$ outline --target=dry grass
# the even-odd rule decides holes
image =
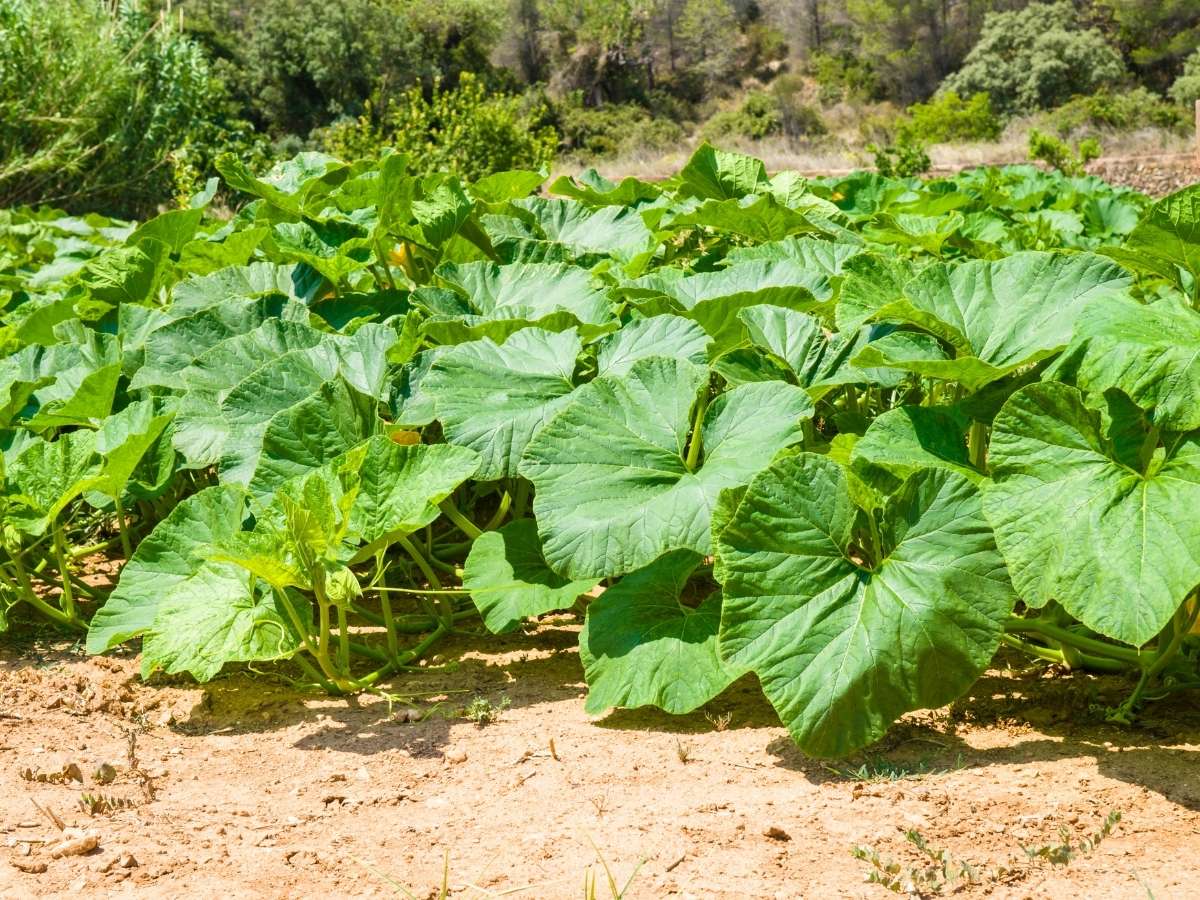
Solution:
[[[722,148],[747,153],[762,159],[770,172],[793,170],[812,175],[836,175],[873,166],[873,156],[866,148],[866,142],[850,121],[841,122],[827,117],[832,133],[821,138],[807,139],[770,138],[762,141],[741,140],[725,143]],[[1027,163],[1028,132],[1032,126],[1030,120],[1017,120],[1010,124],[997,141],[936,144],[927,149],[935,171],[954,171],[976,166]],[[679,170],[700,142],[700,137],[695,137],[666,152],[644,148],[601,160],[561,159],[554,174],[576,174],[587,168],[594,168],[606,177],[616,180],[629,176],[647,180],[663,179]],[[1128,132],[1102,131],[1098,136],[1106,158],[1149,156],[1190,153],[1194,145],[1192,137],[1160,128],[1145,128]]]

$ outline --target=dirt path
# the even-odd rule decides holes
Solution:
[[[372,696],[349,700],[297,696],[267,676],[241,673],[200,688],[181,681],[147,687],[137,680],[135,658],[88,659],[61,641],[0,651],[0,897],[169,897],[436,896],[446,852],[452,897],[581,898],[587,872],[597,874],[597,897],[610,897],[600,856],[621,884],[636,871],[626,897],[765,898],[891,897],[881,886],[863,883],[869,866],[851,855],[853,845],[868,845],[908,870],[918,859],[902,831],[915,828],[932,846],[975,864],[980,882],[957,895],[1008,898],[1200,898],[1200,709],[1183,699],[1161,704],[1139,731],[1102,725],[1098,711],[1119,686],[1080,677],[1049,680],[997,672],[977,684],[974,702],[908,719],[871,758],[829,768],[796,752],[752,683],[740,683],[703,713],[676,719],[653,713],[621,711],[595,724],[584,713],[573,623],[562,621],[528,634],[447,648],[452,670],[418,672],[391,687],[416,699],[412,705]],[[1021,847],[1056,846],[1094,834],[1112,809],[1124,815],[1111,836],[1064,867],[1029,861]],[[87,855],[54,859],[40,841],[57,835],[31,798],[72,826],[96,830],[101,846]],[[476,697],[512,703],[493,724],[478,728],[453,712]],[[81,791],[128,799],[139,805],[89,817],[77,806]],[[73,761],[86,782],[61,785],[25,780],[21,771],[56,772]],[[92,772],[106,762],[118,772],[114,783],[97,787]],[[130,766],[129,733],[136,733],[136,771]]]

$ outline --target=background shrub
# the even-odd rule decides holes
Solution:
[[[953,90],[948,90],[937,95],[926,103],[917,103],[909,107],[908,112],[911,121],[907,128],[931,143],[939,143],[955,141],[980,141],[995,140],[1002,131],[1002,123],[993,111],[989,95],[985,92],[978,92],[966,100]]]
[[[994,107],[1003,114],[1024,114],[1061,105],[1077,94],[1086,94],[1119,81],[1126,73],[1120,56],[1097,29],[1080,29],[1078,16],[1070,3],[1060,2],[1052,4],[1035,3],[1019,11],[988,13],[979,41],[967,55],[962,68],[945,79],[942,88],[967,96],[986,91]]]
[[[1200,48],[1185,60],[1182,74],[1172,83],[1169,93],[1172,99],[1183,105],[1190,106],[1200,99]]]
[[[89,0],[0,0],[0,206],[38,202],[132,216],[148,213],[175,193],[177,180],[189,180],[186,167],[177,173],[172,152],[186,147],[198,175],[219,148],[230,143],[256,144],[242,124],[225,115],[226,93],[200,48],[172,27],[172,21],[144,14],[130,1],[110,6]]]
[[[361,117],[334,125],[322,135],[327,151],[347,159],[376,155],[385,146],[409,154],[413,170],[423,172],[451,172],[473,180],[496,171],[520,168],[537,170],[552,163],[558,141],[556,131],[545,123],[547,109],[539,103],[514,95],[490,93],[474,75],[463,72],[457,88],[447,89],[436,83],[427,98],[420,88],[411,88],[395,101],[385,101],[379,109],[369,108]]]

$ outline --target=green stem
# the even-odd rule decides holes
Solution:
[[[519,476],[516,480],[516,492],[514,506],[513,519],[525,518],[528,509],[530,481]]]
[[[849,413],[856,416],[861,415],[861,411],[857,392],[854,386],[848,384],[845,388],[846,409]]]
[[[1158,652],[1154,655],[1153,662],[1143,670],[1141,677],[1130,696],[1115,710],[1110,713],[1109,720],[1126,724],[1130,724],[1148,686],[1166,667],[1178,653],[1194,622],[1200,607],[1189,610],[1187,600],[1178,609],[1160,634]],[[1195,600],[1197,595],[1193,594],[1190,599]]]
[[[502,496],[496,511],[483,528],[484,532],[495,530],[500,524],[508,513],[512,503],[512,498],[509,492],[505,491]]]
[[[440,580],[429,563],[417,547],[406,537],[400,537],[397,542],[410,556],[424,575],[429,583],[436,591],[440,591],[442,587]]]
[[[43,600],[32,591],[25,592],[1,573],[0,580],[23,600],[36,609],[40,614],[61,626],[82,630],[86,630],[86,624],[80,620],[72,620],[64,613]]]
[[[1088,654],[1117,660],[1129,666],[1143,668],[1149,664],[1150,656],[1134,649],[1120,647],[1092,638],[1077,634],[1069,630],[1038,619],[1027,619],[1013,616],[1005,621],[1005,630],[1010,633],[1030,633],[1037,634],[1060,643],[1069,644]]]
[[[365,589],[375,592],[392,593],[399,593],[415,595],[436,595],[459,596],[469,596],[471,591],[464,589],[420,589],[379,586],[376,586]]]
[[[118,527],[120,543],[124,557],[127,561],[133,554],[133,550],[126,518],[126,511],[119,495],[114,497],[114,504]]]
[[[454,503],[452,498],[448,498],[439,505],[441,509],[454,524],[458,526],[460,530],[470,538],[476,539],[484,532],[462,514]]]
[[[380,596],[380,605],[383,616],[383,624],[386,630],[386,640],[389,653],[394,660],[398,655],[398,640],[396,630],[396,623],[394,618],[390,600],[386,594]]]
[[[984,422],[973,421],[970,427],[968,438],[969,459],[972,465],[981,472],[986,472],[986,455],[988,432],[988,427]]]
[[[297,654],[291,658],[296,662],[310,679],[328,693],[333,694],[338,694],[342,692],[321,673],[316,669],[301,655]]]
[[[702,442],[702,426],[708,403],[708,392],[707,384],[694,411],[691,438],[686,452],[685,465],[689,471],[694,471],[699,461]]]
[[[1011,634],[1004,634],[1001,638],[1003,643],[1030,655],[1065,665],[1071,668],[1081,668],[1093,671],[1116,673],[1127,671],[1127,666],[1116,660],[1089,655],[1081,652],[1076,652],[1074,662],[1068,659],[1067,654],[1060,650],[1046,647],[1023,640]]]
[[[383,662],[391,662],[395,660],[396,655],[356,642],[348,642],[348,649],[361,656],[365,656]]]
[[[69,567],[62,528],[57,522],[53,526],[53,534],[54,550],[60,575],[61,599],[63,610],[70,620],[78,620],[69,572]]]
[[[81,548],[75,549],[70,552],[70,556],[72,560],[78,560],[95,554],[107,550],[120,543],[120,536],[106,541],[89,545]]]
[[[350,670],[349,660],[350,650],[349,630],[346,609],[343,603],[336,604],[337,611],[339,642],[339,666],[343,672],[348,674]]]

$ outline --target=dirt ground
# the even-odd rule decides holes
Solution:
[[[919,856],[903,832],[914,829],[953,871],[971,864],[973,883],[956,882],[957,895],[1005,898],[1200,898],[1200,706],[1185,696],[1156,704],[1136,731],[1103,724],[1102,709],[1127,686],[1086,676],[1046,677],[1045,673],[993,671],[957,706],[906,718],[871,755],[832,765],[797,753],[752,680],[740,682],[703,712],[679,719],[648,711],[615,712],[597,721],[584,714],[574,622],[563,618],[506,638],[464,638],[445,648],[442,668],[411,673],[388,687],[403,697],[342,699],[299,695],[269,674],[237,673],[200,687],[181,679],[142,684],[133,655],[88,659],[77,646],[45,636],[0,649],[0,897],[438,897],[447,858],[450,897],[585,898],[585,878],[596,876],[596,898],[611,898],[604,864],[628,898],[768,898],[887,897],[885,888],[864,881],[872,866],[851,854],[857,844],[898,863],[901,881],[921,877]],[[54,858],[50,851],[62,837],[51,817],[98,836],[100,846],[85,855]],[[497,720],[480,728],[459,713],[479,697],[502,709]],[[1088,844],[1112,810],[1123,818],[1094,848]],[[50,783],[73,763],[84,782]],[[80,807],[81,793],[102,806],[91,816]]]

